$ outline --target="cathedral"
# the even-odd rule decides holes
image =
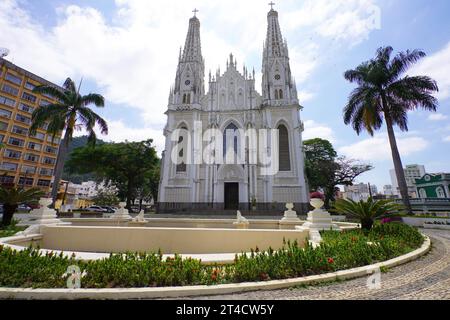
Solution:
[[[308,208],[308,190],[305,179],[302,134],[304,127],[300,117],[301,107],[299,103],[296,85],[291,72],[287,42],[282,36],[277,13],[272,7],[267,16],[267,35],[263,49],[261,94],[255,88],[255,70],[250,71],[244,66],[239,69],[235,57],[230,53],[224,73],[217,69],[216,74],[209,73],[207,91],[205,91],[205,61],[202,55],[199,19],[194,15],[190,20],[184,48],[180,52],[175,81],[169,96],[167,115],[168,119],[164,132],[166,141],[162,159],[158,213],[194,213],[207,212],[211,214],[234,210],[255,210],[261,213],[285,211],[285,203],[294,203],[297,213],[305,213]],[[215,155],[216,159],[228,158],[230,150],[243,156],[231,161],[209,161],[204,159],[203,154]],[[276,165],[272,173],[265,169],[266,163],[261,161],[260,152],[268,155]],[[217,133],[205,137],[207,130]],[[213,148],[204,148],[209,143]]]

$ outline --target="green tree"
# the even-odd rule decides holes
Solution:
[[[408,213],[412,213],[409,196],[401,159],[398,149],[394,131],[395,124],[403,131],[408,131],[408,111],[414,110],[420,107],[426,110],[437,111],[438,101],[432,94],[438,91],[437,82],[426,76],[403,76],[409,67],[425,56],[424,52],[418,50],[401,52],[391,59],[393,48],[389,46],[377,49],[376,57],[359,65],[356,69],[346,71],[344,76],[349,81],[358,85],[352,92],[344,109],[344,122],[351,125],[358,135],[365,129],[372,137],[375,131],[381,128],[384,120],[386,124],[393,160],[401,195],[405,206]]]
[[[97,176],[112,183],[118,190],[118,197],[127,200],[127,208],[131,210],[131,204],[137,196],[138,188],[142,187],[147,177],[151,176],[153,171],[157,168],[159,160],[156,151],[152,145],[153,140],[149,140],[141,142],[107,143],[93,148],[89,146],[82,148],[75,149],[72,153],[70,159],[67,163],[67,168],[69,172],[78,174],[93,173]]]
[[[6,227],[10,225],[14,214],[20,204],[25,203],[30,204],[35,203],[46,194],[38,188],[25,189],[21,188],[1,186],[0,189],[0,202],[3,203],[3,209],[4,209],[2,218],[1,227]]]
[[[113,188],[103,188],[97,191],[97,195],[92,199],[96,205],[103,206],[114,206],[118,205],[120,201],[117,195],[117,191],[112,189]]]
[[[48,123],[48,127],[47,132],[54,137],[65,130],[64,136],[59,149],[54,176],[55,176],[52,191],[52,197],[54,203],[57,198],[59,185],[63,171],[68,148],[75,131],[83,129],[87,131],[89,136],[89,142],[95,145],[96,137],[94,129],[97,124],[102,134],[108,134],[108,127],[106,121],[88,107],[92,104],[98,107],[104,107],[105,103],[103,96],[93,93],[83,96],[80,93],[81,82],[77,89],[74,82],[69,77],[64,83],[63,90],[51,86],[45,85],[36,87],[33,92],[39,94],[45,94],[51,96],[59,102],[37,108],[32,115],[32,125],[30,129],[31,136],[36,133],[37,129]]]
[[[353,184],[357,177],[373,168],[371,165],[363,163],[357,160],[349,159],[345,157],[338,157],[337,153],[330,142],[327,140],[318,138],[304,141],[305,159],[305,169],[309,186],[311,191],[315,191],[320,188],[324,190],[325,198],[325,207],[330,209],[330,202],[335,200],[336,187],[341,185],[348,186]]]

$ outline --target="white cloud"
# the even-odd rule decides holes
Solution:
[[[434,113],[429,115],[428,120],[433,121],[441,121],[449,119],[447,118],[449,117],[445,115],[440,113]]]
[[[450,70],[450,41],[444,48],[437,52],[425,58],[410,71],[410,75],[425,75],[430,77],[437,81],[440,91],[435,95],[440,99],[446,99],[450,97],[450,73],[447,71]]]
[[[306,140],[318,138],[319,138],[331,141],[329,142],[333,142],[335,141],[334,134],[333,130],[329,127],[325,125],[316,122],[312,120],[308,120],[304,121],[305,128],[305,132],[303,134],[303,139]]]
[[[346,0],[342,1],[330,0],[307,0],[303,6],[299,9],[286,14],[287,24],[290,29],[293,29],[309,27],[313,28],[315,34],[338,41],[342,41],[349,42],[352,46],[368,38],[371,31],[380,27],[380,11],[373,0]]]
[[[443,140],[445,142],[450,142],[450,136],[446,136],[448,137],[444,137]]]
[[[392,159],[392,157],[389,142],[387,135],[383,133],[378,135],[373,138],[369,138],[348,146],[346,146],[339,148],[339,152],[350,158],[372,161],[380,161]],[[409,156],[412,154],[425,150],[429,143],[422,137],[409,136],[397,136],[397,143],[401,156]]]

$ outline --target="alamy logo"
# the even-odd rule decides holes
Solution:
[[[231,129],[227,129],[223,132],[218,129],[212,128],[203,131],[202,126],[202,122],[198,121],[194,123],[194,130],[191,132],[184,128],[174,130],[171,135],[171,140],[174,145],[171,154],[171,162],[177,165],[204,164],[210,165],[217,164],[239,164],[258,165],[261,175],[276,175],[279,171],[279,152],[280,138],[278,129],[255,129],[251,128],[246,130],[235,128]]]

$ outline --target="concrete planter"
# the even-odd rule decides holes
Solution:
[[[431,229],[446,230],[450,230],[450,225],[429,224],[425,224],[422,226],[426,229]]]
[[[434,222],[445,223],[449,221],[450,221],[450,219],[434,218],[424,218],[406,217],[402,217],[402,221],[407,224],[411,226],[423,228],[421,227],[424,227],[426,222],[430,222],[432,223]]]

